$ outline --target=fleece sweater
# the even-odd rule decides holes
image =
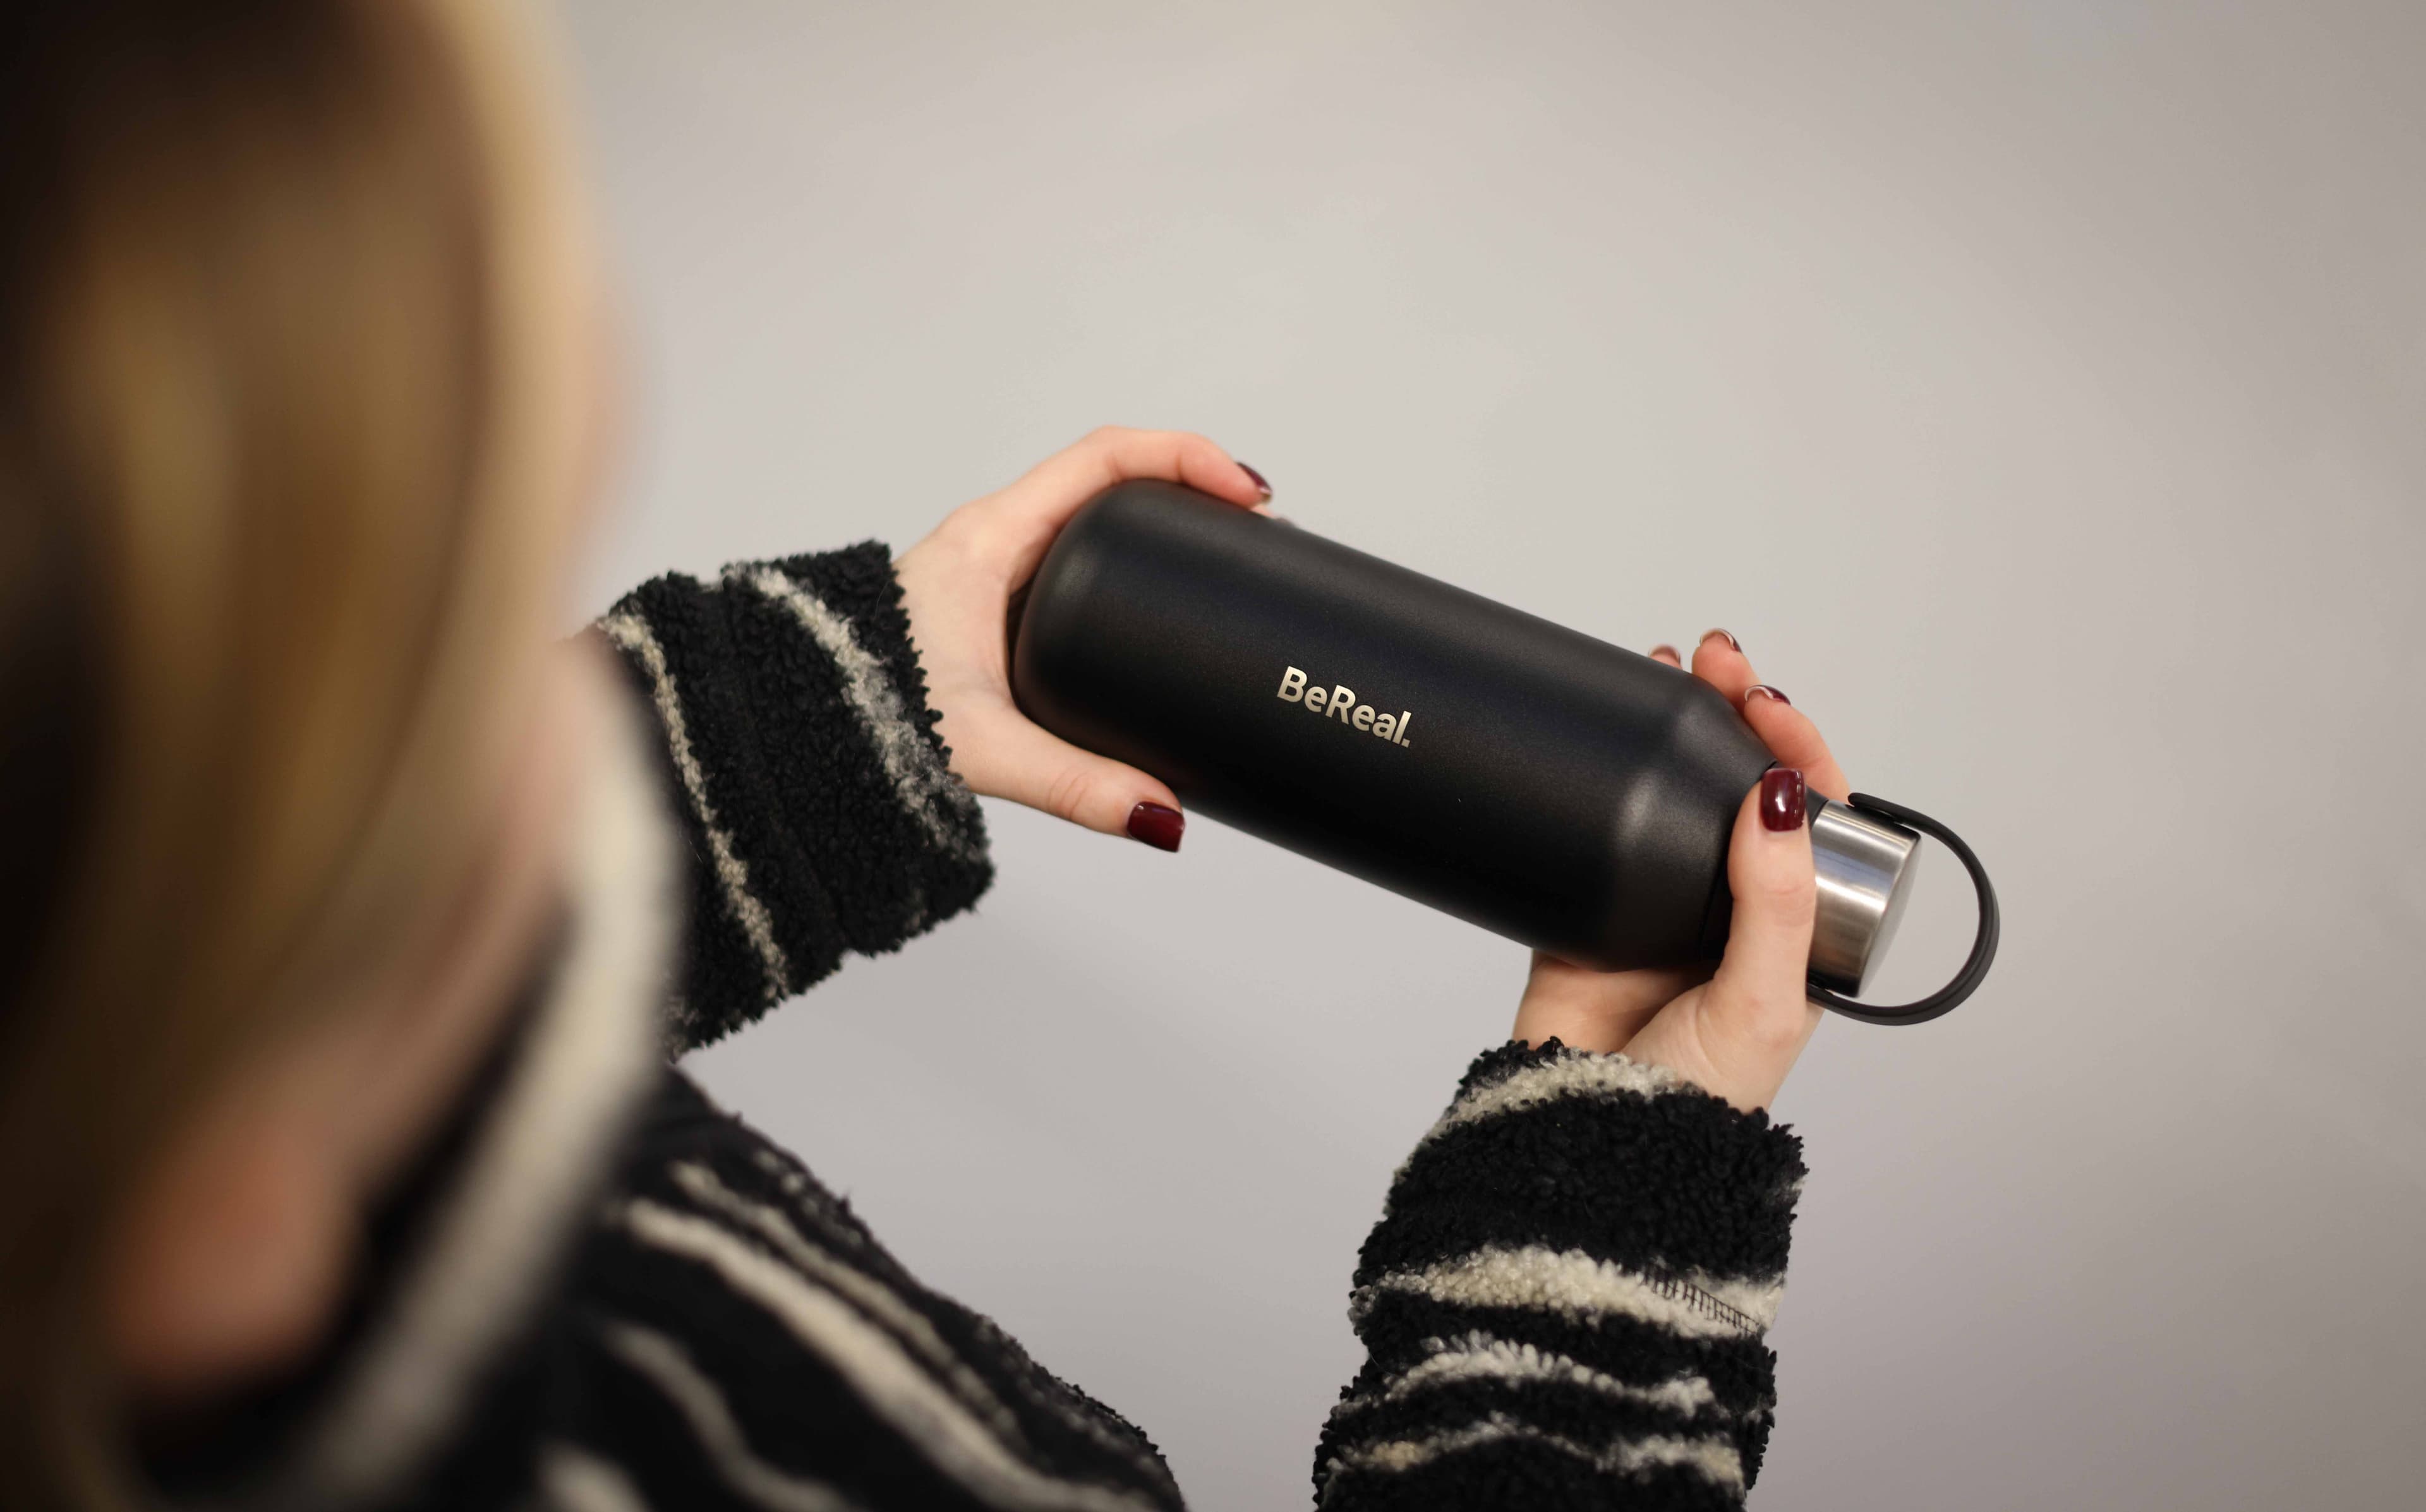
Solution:
[[[803,1164],[715,1104],[670,1063],[812,985],[854,953],[886,952],[973,904],[992,880],[978,807],[948,771],[885,550],[875,545],[647,584],[595,627],[620,655],[641,715],[643,762],[608,761],[570,882],[566,937],[466,1103],[370,1219],[371,1254],[337,1332],[312,1361],[154,1442],[144,1467],[169,1502],[222,1507],[726,1508],[768,1512],[985,1508],[1132,1512],[1182,1507],[1184,1495],[1145,1431],[1040,1364],[980,1313],[921,1284]],[[1794,1136],[1650,1067],[1551,1044],[1486,1050],[1399,1171],[1355,1269],[1348,1312],[1367,1357],[1315,1439],[1312,1499],[1323,1508],[1734,1508],[1756,1476],[1775,1399],[1769,1348],[1802,1166]],[[657,949],[665,918],[688,921],[671,955]],[[651,808],[670,815],[674,844],[654,843]]]

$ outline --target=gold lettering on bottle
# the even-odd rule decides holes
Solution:
[[[1356,732],[1368,733],[1396,746],[1412,748],[1405,732],[1412,721],[1412,713],[1404,710],[1394,716],[1381,711],[1376,706],[1360,702],[1354,689],[1343,684],[1327,688],[1313,683],[1307,671],[1293,666],[1286,667],[1275,696],[1282,701],[1297,703],[1326,720],[1334,716]]]

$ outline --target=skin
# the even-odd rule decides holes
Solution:
[[[1106,834],[1124,834],[1129,815],[1140,801],[1180,807],[1169,787],[1141,771],[1073,747],[1027,720],[1012,702],[1005,629],[1011,596],[1029,581],[1061,526],[1092,496],[1118,482],[1144,478],[1177,480],[1242,507],[1263,509],[1265,496],[1253,479],[1211,441],[1189,433],[1104,427],[1040,464],[1008,488],[965,505],[898,559],[896,567],[942,735],[952,750],[951,766],[975,792],[1016,801]]]
[[[1731,843],[1728,881],[1735,899],[1729,944],[1716,972],[1593,972],[1536,952],[1511,1037],[1535,1045],[1553,1036],[1577,1049],[1615,1054],[1671,1069],[1746,1112],[1769,1106],[1824,1013],[1806,1000],[1803,984],[1818,896],[1808,829],[1768,831],[1756,816],[1756,787],[1740,806]],[[1802,770],[1810,788],[1836,800],[1850,797],[1849,782],[1809,717],[1762,691],[1749,661],[1724,632],[1711,631],[1695,649],[1691,671],[1730,699],[1780,763]],[[1663,645],[1652,654],[1673,666],[1682,666],[1678,653]]]
[[[393,980],[370,982],[312,1032],[256,1059],[209,1102],[130,1209],[105,1288],[109,1343],[131,1396],[144,1412],[165,1413],[298,1358],[327,1327],[356,1258],[361,1213],[445,1113],[498,1031],[547,916],[567,822],[566,804],[600,739],[610,673],[589,653],[535,637],[512,672],[528,695],[498,700],[521,722],[508,776],[492,797],[496,837],[481,880]],[[1244,508],[1263,507],[1264,491],[1218,446],[1200,435],[1113,428],[1096,431],[1005,488],[957,509],[897,563],[914,635],[955,770],[976,793],[1028,805],[1108,835],[1121,835],[1137,803],[1179,804],[1166,785],[1137,770],[1072,747],[1026,720],[1011,699],[1004,631],[1009,604],[1070,515],[1103,488],[1131,477],[1178,480]],[[1537,956],[1516,1021],[1515,1037],[1614,1052],[1673,1069],[1742,1108],[1766,1106],[1818,1021],[1801,994],[1814,898],[1808,833],[1763,830],[1748,797],[1738,823],[1729,872],[1739,902],[1727,957],[1706,980],[1655,972],[1602,975]],[[1741,654],[1715,634],[1696,651],[1693,671],[1733,698],[1782,762],[1802,766],[1820,792],[1842,797],[1845,781],[1807,718],[1748,690],[1756,680]]]

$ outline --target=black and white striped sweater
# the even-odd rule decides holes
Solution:
[[[589,798],[564,949],[474,1097],[376,1217],[372,1259],[340,1332],[309,1366],[231,1405],[215,1432],[151,1463],[174,1502],[222,1506],[559,1507],[574,1512],[729,1508],[771,1512],[974,1508],[1128,1512],[1180,1506],[1183,1494],[1144,1432],[1038,1364],[984,1317],[921,1286],[805,1166],[710,1102],[659,1056],[715,1039],[834,970],[848,952],[884,952],[973,903],[991,879],[978,806],[946,770],[886,552],[874,545],[646,585],[600,621],[653,717],[657,782],[618,759]],[[1369,1357],[1319,1433],[1314,1495],[1323,1508],[1734,1507],[1757,1471],[1774,1394],[1764,1332],[1776,1311],[1801,1163],[1795,1138],[1658,1070],[1552,1046],[1487,1051],[1399,1171],[1356,1270],[1350,1312]],[[669,888],[687,906],[688,936],[671,981],[658,949]],[[668,796],[687,853],[662,867],[650,791]]]

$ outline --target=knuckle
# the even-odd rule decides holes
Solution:
[[[1779,903],[1789,903],[1799,899],[1809,900],[1816,894],[1816,877],[1810,865],[1806,863],[1797,866],[1762,867],[1750,881],[1751,889],[1764,900]]]
[[[1739,984],[1721,1000],[1720,1019],[1726,1042],[1735,1053],[1768,1059],[1799,1044],[1806,1014],[1798,985],[1765,985],[1755,988]]]
[[[1001,511],[1000,495],[989,495],[962,507],[946,517],[933,533],[936,540],[962,558],[978,554]]]
[[[956,583],[963,582],[978,567],[1000,555],[999,529],[993,511],[982,507],[992,501],[979,501],[946,517],[924,545],[930,547],[937,565]]]
[[[1816,879],[1808,867],[1790,871],[1767,871],[1753,880],[1751,891],[1765,915],[1783,925],[1802,925],[1808,923],[1816,913]]]
[[[1076,822],[1093,790],[1093,779],[1082,768],[1072,767],[1057,773],[1047,784],[1044,796],[1045,811],[1064,820]]]
[[[1807,1013],[1801,1002],[1782,1000],[1758,1004],[1747,1016],[1743,1028],[1744,1038],[1758,1052],[1771,1054],[1791,1050],[1801,1044]]]

